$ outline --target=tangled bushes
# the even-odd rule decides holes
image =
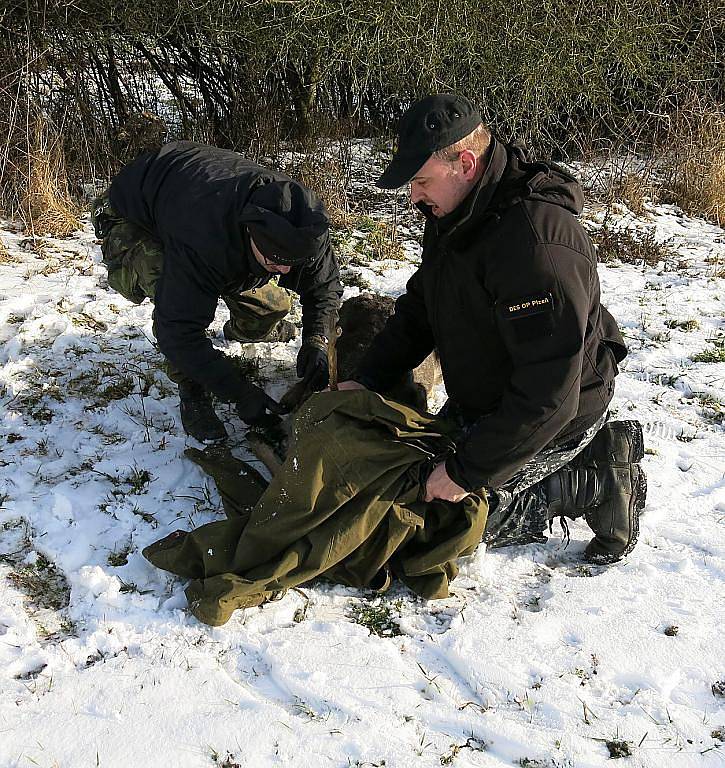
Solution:
[[[251,3],[125,0],[122,13],[114,0],[9,0],[0,16],[0,121],[5,141],[0,171],[5,209],[17,209],[19,192],[12,171],[28,153],[27,111],[37,109],[64,139],[62,150],[73,183],[107,173],[140,149],[168,137],[182,136],[236,148],[255,157],[272,155],[284,139],[305,143],[329,131],[373,135],[388,134],[410,99],[434,90],[460,90],[482,105],[486,120],[504,137],[518,136],[546,154],[568,155],[666,144],[685,105],[698,104],[707,114],[719,112],[725,99],[725,73],[720,52],[725,41],[725,9],[709,0],[614,0],[608,4],[573,4],[566,0],[492,0],[482,5],[463,0],[403,0],[372,3],[361,0],[297,0],[292,4],[263,0]]]

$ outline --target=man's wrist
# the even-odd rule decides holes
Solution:
[[[329,344],[328,338],[322,334],[316,334],[304,335],[303,333],[302,342],[302,346],[307,345],[316,347],[324,351],[327,351]]]
[[[478,489],[482,485],[471,484],[467,479],[463,473],[456,455],[454,454],[446,458],[445,465],[446,471],[450,479],[460,487],[468,492],[472,492]]]

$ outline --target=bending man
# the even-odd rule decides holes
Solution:
[[[225,338],[242,342],[289,341],[296,334],[295,326],[283,319],[291,307],[287,288],[300,294],[303,311],[302,345],[297,360],[297,373],[317,389],[326,386],[328,374],[324,330],[326,318],[337,310],[342,292],[337,262],[330,244],[327,214],[321,201],[309,190],[284,175],[261,167],[231,151],[184,141],[167,144],[157,152],[147,152],[121,170],[106,193],[95,202],[92,217],[97,236],[103,238],[102,250],[111,286],[136,304],[149,297],[154,303],[154,332],[172,378],[179,386],[181,417],[185,432],[202,441],[223,439],[227,432],[212,407],[211,395],[236,404],[240,419],[251,425],[262,423],[280,410],[278,404],[261,389],[245,379],[227,356],[214,347],[204,332],[214,318],[219,297],[228,305],[232,318],[224,325]],[[279,286],[269,282],[278,275]]]

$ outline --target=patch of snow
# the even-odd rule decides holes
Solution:
[[[23,245],[25,238],[7,221],[0,232],[11,258],[0,270],[0,766],[211,766],[225,758],[246,766],[310,765],[463,766],[608,766],[607,740],[629,742],[632,766],[713,766],[722,760],[725,701],[716,684],[724,680],[725,570],[725,365],[691,359],[724,333],[725,286],[712,265],[725,264],[725,231],[666,206],[652,206],[640,220],[621,208],[619,223],[650,230],[676,252],[681,264],[600,266],[603,301],[622,325],[630,350],[617,381],[614,416],[639,419],[644,425],[649,493],[639,543],[627,561],[608,568],[585,566],[580,557],[591,534],[584,522],[573,522],[567,548],[555,531],[546,544],[478,552],[464,560],[449,599],[423,603],[398,585],[377,605],[389,607],[402,633],[378,637],[349,618],[359,591],[322,583],[291,591],[280,601],[238,613],[222,628],[205,627],[188,616],[183,582],[152,567],[140,554],[143,547],[175,530],[193,528],[223,516],[214,484],[182,453],[188,442],[179,423],[178,401],[153,342],[150,304],[132,305],[110,290],[89,223],[68,240],[43,239],[44,258]],[[371,188],[384,163],[367,142],[356,142],[352,193],[375,201],[373,213],[411,235],[404,245],[408,259],[348,267],[377,292],[399,296],[419,259],[420,224],[403,199]],[[258,355],[272,395],[279,398],[293,380],[298,342],[241,348],[220,338],[227,311],[221,307],[212,327],[215,343],[229,354]],[[238,455],[254,462],[244,447],[244,428],[228,405],[219,407]],[[446,397],[441,387],[433,399],[439,407]]]

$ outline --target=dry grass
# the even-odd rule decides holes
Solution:
[[[31,146],[28,152],[27,175],[24,198],[21,203],[21,215],[26,232],[31,235],[49,235],[53,237],[67,237],[80,227],[79,211],[70,196],[64,159],[59,137],[54,136],[45,122],[39,119],[36,124]]]
[[[20,263],[21,259],[14,255],[10,253],[4,243],[0,239],[0,264],[13,264]]]
[[[677,139],[667,189],[667,198],[689,214],[703,216],[721,226],[725,225],[725,112],[702,111],[694,110],[680,119],[680,135]]]
[[[643,215],[646,211],[646,200],[657,198],[654,186],[646,176],[630,172],[626,172],[612,180],[608,193],[611,202],[618,201],[624,202],[631,211],[637,215]]]
[[[328,211],[332,228],[344,228],[350,225],[351,215],[346,192],[349,170],[341,159],[326,157],[321,154],[310,153],[304,155],[290,163],[283,171],[316,193],[323,201]]]
[[[362,253],[367,261],[377,261],[390,259],[401,261],[406,261],[405,253],[394,226],[385,221],[373,219],[367,216],[359,216],[351,218],[351,225],[356,229],[365,233],[365,240],[361,247]]]

